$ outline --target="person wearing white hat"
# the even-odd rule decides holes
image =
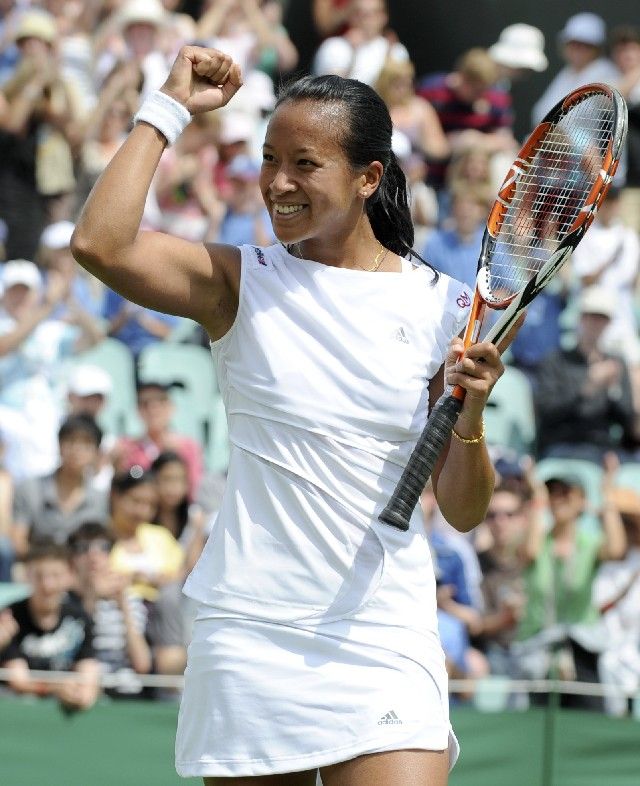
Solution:
[[[115,33],[115,44],[111,43],[98,57],[96,72],[101,80],[105,80],[112,70],[122,61],[138,63],[143,73],[142,99],[161,86],[169,71],[168,63],[161,46],[161,34],[170,17],[159,0],[126,0],[108,19],[98,40],[106,42],[109,33]]]
[[[497,65],[508,70],[510,77],[513,78],[513,72],[529,71],[544,72],[548,66],[548,61],[544,51],[545,42],[543,33],[537,28],[527,24],[518,23],[508,26],[501,32],[498,41],[488,49],[489,54]]]
[[[54,313],[54,318],[75,321],[81,320],[87,330],[95,334],[96,341],[103,337],[103,330],[99,323],[104,295],[104,286],[94,279],[90,279],[84,271],[75,261],[70,251],[70,244],[75,224],[66,220],[53,222],[45,228],[40,238],[38,253],[38,261],[45,273],[54,270],[70,280],[70,296],[67,302],[59,304]]]
[[[532,125],[538,124],[549,110],[568,93],[586,84],[594,82],[602,82],[615,85],[620,77],[618,70],[603,53],[607,34],[605,22],[599,15],[589,12],[583,12],[570,17],[557,37],[563,58],[566,64],[551,82],[542,95],[534,105],[532,111]]]
[[[69,295],[69,280],[57,271],[51,271],[44,285],[39,269],[32,261],[23,260],[9,260],[2,268],[2,281],[4,291],[0,305],[0,437],[6,446],[5,465],[15,480],[47,473],[56,465],[58,453],[56,432],[62,412],[56,389],[56,375],[60,362],[65,358],[95,343],[96,337],[80,323],[76,325],[52,318],[53,310]]]

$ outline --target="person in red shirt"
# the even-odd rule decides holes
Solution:
[[[139,382],[137,390],[138,413],[145,427],[144,435],[136,438],[126,436],[119,439],[114,449],[112,458],[116,471],[126,471],[137,464],[146,472],[161,452],[168,450],[175,451],[184,459],[188,472],[190,495],[192,499],[203,475],[203,459],[202,446],[193,438],[174,432],[171,428],[171,422],[174,412],[174,407],[169,394],[170,389],[179,385],[175,383],[169,384],[159,381],[150,380]]]

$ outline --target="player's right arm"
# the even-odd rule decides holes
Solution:
[[[235,318],[240,274],[240,253],[235,247],[192,243],[161,233],[139,231],[148,190],[167,141],[153,125],[138,123],[98,180],[84,207],[72,239],[72,251],[77,261],[99,279],[131,301],[155,310],[187,317],[200,322],[214,339],[224,334]],[[228,56],[214,50],[200,47],[182,47],[162,90],[187,108],[192,115],[224,106],[241,86],[240,70]]]

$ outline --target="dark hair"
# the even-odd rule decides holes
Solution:
[[[631,43],[640,44],[640,30],[636,27],[632,25],[621,25],[616,27],[611,31],[610,38],[610,46],[612,49],[619,45]]]
[[[174,463],[179,463],[185,470],[188,474],[187,464],[182,456],[176,452],[168,450],[160,453],[151,465],[151,472],[156,476],[166,465]],[[175,535],[178,539],[188,524],[190,499],[188,489],[184,497],[178,504],[175,511],[177,522],[177,530]],[[152,523],[159,524],[157,518],[158,510]]]
[[[377,240],[388,249],[401,256],[412,256],[427,264],[413,249],[414,231],[409,205],[406,178],[391,147],[392,123],[387,106],[373,88],[359,81],[332,75],[306,76],[284,86],[278,97],[276,108],[286,102],[305,101],[342,105],[345,122],[338,140],[353,170],[365,169],[372,161],[380,161],[384,168],[383,176],[377,189],[366,202],[366,212]]]
[[[134,465],[128,470],[123,472],[119,472],[114,475],[111,482],[111,493],[123,494],[132,489],[145,484],[154,483],[154,479],[151,473],[142,469],[139,465]]]
[[[23,560],[25,564],[47,559],[69,562],[69,552],[65,545],[59,544],[50,539],[42,538],[32,542]]]
[[[71,415],[64,420],[59,429],[58,434],[58,440],[61,441],[74,435],[80,433],[87,434],[98,448],[101,444],[103,433],[93,417],[85,413]]]
[[[70,534],[67,539],[67,546],[70,551],[73,552],[77,544],[82,541],[105,540],[109,542],[113,545],[115,543],[115,539],[113,535],[104,524],[96,521],[88,521],[83,523]]]

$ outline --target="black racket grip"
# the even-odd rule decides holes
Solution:
[[[418,440],[399,481],[388,503],[379,516],[379,520],[403,531],[407,531],[412,513],[443,449],[450,436],[463,404],[462,400],[450,395],[440,401],[434,409]]]

